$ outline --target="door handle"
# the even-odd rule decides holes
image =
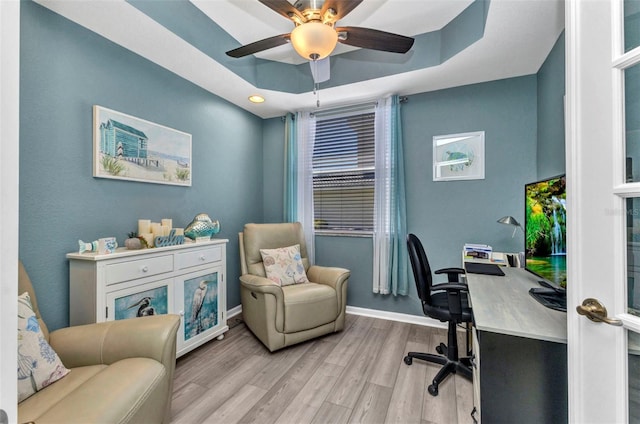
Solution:
[[[582,305],[576,307],[578,314],[586,316],[589,319],[594,322],[603,322],[610,325],[617,326],[622,326],[623,324],[621,320],[610,318],[607,315],[607,311],[605,307],[596,299],[588,298],[583,301]]]

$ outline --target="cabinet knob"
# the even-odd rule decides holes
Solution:
[[[148,266],[147,267],[146,265],[142,267],[141,270],[144,273],[148,272],[149,269]]]
[[[205,256],[203,255],[201,255],[199,259],[202,261],[206,260],[205,259]]]

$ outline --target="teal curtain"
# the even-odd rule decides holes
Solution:
[[[297,155],[296,130],[295,115],[290,113],[285,116],[285,132],[284,167],[284,205],[283,209],[284,213],[284,222],[295,222],[297,218]]]
[[[397,295],[407,295],[409,278],[408,269],[408,257],[406,245],[407,232],[406,227],[406,201],[402,127],[401,120],[401,104],[400,99],[397,95],[392,97],[390,119],[390,147],[392,159],[392,168],[390,185],[392,194],[390,204],[391,208],[390,219],[390,255],[389,278],[392,294]]]

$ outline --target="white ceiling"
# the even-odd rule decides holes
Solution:
[[[322,108],[395,94],[406,95],[481,82],[533,74],[538,71],[564,27],[564,0],[491,0],[483,38],[440,65],[356,83],[323,89],[319,92]],[[287,112],[315,108],[317,98],[310,92],[296,94],[260,89],[231,72],[225,67],[123,0],[96,1],[80,0],[36,0],[42,5],[169,70],[215,94],[262,118],[281,116]],[[361,26],[412,36],[440,29],[469,5],[472,0],[365,0],[340,22],[341,26]],[[292,31],[292,23],[255,0],[190,0],[193,4],[237,40],[240,45]],[[289,44],[259,54],[260,58],[288,63],[302,63]],[[247,99],[251,94],[261,94],[267,101],[258,105],[250,103]],[[333,55],[350,50],[339,45]]]

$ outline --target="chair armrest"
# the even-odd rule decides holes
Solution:
[[[244,274],[239,277],[242,286],[251,291],[259,293],[268,294],[275,296],[277,304],[284,305],[284,297],[281,286],[272,281],[267,278],[251,274]]]
[[[57,330],[51,333],[49,342],[58,355],[65,366],[69,368],[92,365],[103,364],[109,365],[125,358],[142,357],[154,359],[168,366],[175,360],[176,350],[176,335],[180,322],[180,317],[174,314],[143,317],[70,327]]]
[[[459,280],[459,275],[465,274],[466,272],[464,269],[455,267],[451,267],[449,268],[445,268],[437,270],[433,273],[438,274],[447,274],[447,278],[449,282],[458,282]]]
[[[316,283],[328,285],[332,287],[337,291],[341,291],[341,287],[344,282],[347,281],[350,276],[350,271],[344,268],[332,267],[328,267],[313,265],[306,271],[308,279],[313,282]]]
[[[462,291],[466,292],[468,291],[468,287],[467,285],[462,283],[452,282],[453,283],[448,283],[434,284],[432,287],[432,291],[439,291],[443,290],[450,291],[455,291],[459,292]]]
[[[331,286],[336,292],[339,308],[341,311],[346,307],[346,301],[347,283],[350,276],[350,271],[343,268],[313,265],[306,271],[309,281],[316,283]]]

